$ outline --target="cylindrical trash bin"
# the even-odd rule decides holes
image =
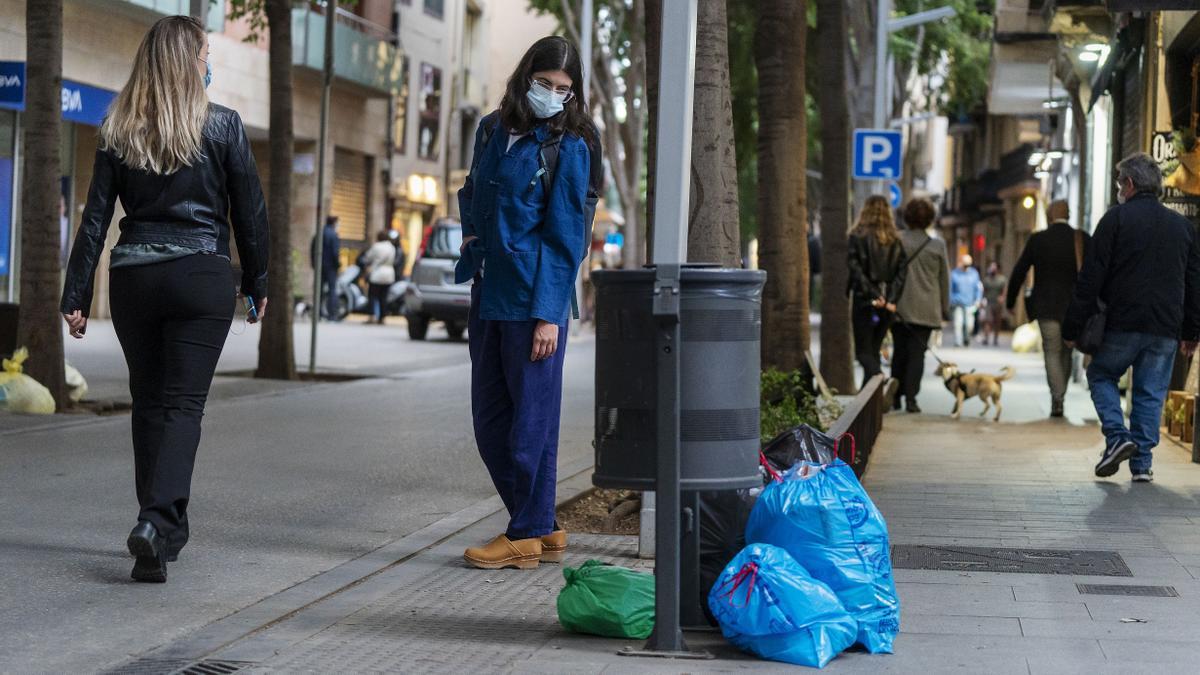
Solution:
[[[680,274],[680,450],[681,490],[723,490],[761,485],[758,463],[759,437],[761,298],[766,272],[685,265]],[[599,487],[654,490],[656,474],[656,398],[658,389],[655,344],[656,325],[652,310],[655,278],[654,269],[595,271],[592,276],[596,294],[596,351],[595,470],[592,482]]]

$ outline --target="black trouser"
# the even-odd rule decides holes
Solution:
[[[140,509],[138,519],[152,522],[176,553],[188,539],[187,512],[193,468],[201,433],[201,421],[213,376],[233,318],[235,295],[229,260],[213,255],[194,255],[166,262],[115,269],[111,272],[111,307],[114,327],[128,363],[133,410],[132,419],[136,490]]]
[[[852,324],[854,332],[855,350],[856,357],[864,371],[863,384],[882,371],[881,366],[880,353],[884,339],[895,315],[885,309],[873,307],[868,301],[855,297],[852,302]]]
[[[318,302],[320,309],[319,311],[324,313],[324,317],[331,320],[338,319],[339,306],[338,287],[338,274],[336,269],[327,269],[322,272],[322,281],[321,285],[322,293],[322,302]]]
[[[894,344],[892,363],[892,376],[899,382],[898,395],[905,396],[910,403],[915,402],[920,389],[921,382],[924,372],[924,355],[933,329],[930,327],[898,322],[891,326]]]
[[[380,284],[370,283],[368,289],[369,307],[373,319],[382,323],[386,314],[387,295],[390,288],[390,284]]]

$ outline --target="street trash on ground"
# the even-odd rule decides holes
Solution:
[[[65,380],[68,387],[68,398],[74,403],[79,403],[86,395],[88,391],[88,386],[86,381],[82,374],[75,368],[68,363],[65,364]]]
[[[1041,351],[1042,347],[1040,330],[1036,321],[1031,321],[1016,328],[1013,333],[1012,344],[1012,350],[1017,353],[1036,353]]]
[[[699,493],[700,604],[705,608],[709,622],[716,626],[716,619],[708,611],[707,598],[710,590],[727,565],[745,546],[745,530],[750,514],[761,488],[734,490],[704,491]],[[765,446],[761,459],[765,468],[777,473],[783,473],[802,460],[818,463],[830,463],[837,455],[837,441],[812,426],[802,424],[779,434]],[[764,483],[771,477],[764,471]]]
[[[858,624],[827,585],[815,579],[785,549],[765,544],[752,544],[739,553],[724,570],[708,597],[709,608],[716,617],[726,639],[739,648],[763,658],[800,665],[821,668],[856,641]]]
[[[3,360],[3,369],[0,373],[0,409],[15,413],[36,414],[53,414],[55,410],[55,402],[49,390],[31,377],[23,373],[23,364],[28,358],[28,350],[23,347],[14,352],[12,358]]]
[[[646,639],[653,630],[655,615],[655,588],[653,575],[603,563],[597,560],[588,560],[578,568],[567,567],[562,570],[567,583],[557,597],[557,610],[559,621],[564,628],[573,632],[598,635],[608,637]]]
[[[825,465],[802,462],[765,488],[756,503],[747,526],[746,539],[749,544],[764,543],[782,547],[815,578],[827,584],[859,624],[857,641],[873,653],[891,653],[894,639],[899,630],[899,602],[893,579],[886,523],[849,466],[840,460]]]

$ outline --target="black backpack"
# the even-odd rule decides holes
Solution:
[[[597,206],[603,187],[603,175],[602,148],[598,144],[594,147],[588,143],[590,158],[589,184],[585,200],[584,213],[586,231],[585,244],[590,251],[593,225]],[[538,155],[540,168],[539,174],[543,185],[544,193],[549,196],[556,172],[563,133],[549,135],[541,144]],[[499,125],[499,112],[493,112],[483,118],[480,123],[482,132],[480,154],[486,149],[488,142]],[[578,301],[574,290],[571,294],[572,318],[579,320]],[[595,138],[599,139],[599,132],[594,126],[592,130]],[[472,173],[478,160],[477,156],[472,159]]]

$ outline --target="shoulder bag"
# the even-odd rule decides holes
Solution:
[[[1082,353],[1089,355],[1095,355],[1103,345],[1106,321],[1106,306],[1102,299],[1097,298],[1098,311],[1086,320],[1076,342],[1076,349]],[[1083,267],[1083,233],[1077,230],[1074,234],[1075,238],[1075,252],[1077,268],[1077,274]],[[1114,242],[1119,235],[1120,229],[1119,210],[1117,211],[1117,230],[1114,236]]]

